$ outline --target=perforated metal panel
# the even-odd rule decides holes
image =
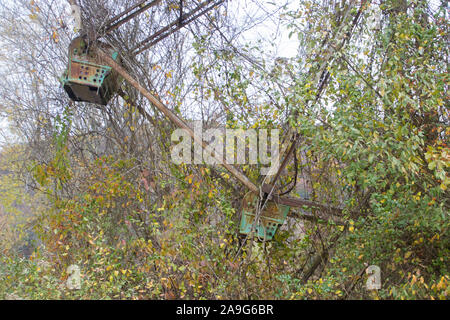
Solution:
[[[106,105],[118,88],[120,84],[121,79],[109,66],[100,64],[95,54],[95,48],[88,49],[85,41],[81,38],[75,38],[72,42],[69,48],[69,58],[68,67],[61,79],[61,81],[65,90],[73,101],[82,101]],[[113,51],[111,48],[105,48],[110,51],[113,59],[118,60],[118,53]]]
[[[240,226],[240,234],[251,234],[252,232],[260,239],[271,240],[277,231],[279,226],[283,224],[286,218],[290,208],[289,206],[279,205],[271,201],[268,202],[265,208],[261,213],[259,221],[255,221],[256,213],[259,197],[253,193],[248,193],[243,200],[242,214]]]

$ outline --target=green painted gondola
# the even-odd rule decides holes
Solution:
[[[73,101],[83,101],[102,105],[106,105],[118,89],[122,80],[112,68],[102,63],[96,54],[96,48],[100,47],[103,51],[110,52],[112,58],[117,61],[119,60],[118,52],[113,50],[112,48],[102,43],[97,43],[96,46],[88,47],[86,41],[81,37],[77,37],[71,43],[69,47],[69,60],[67,69],[60,80],[64,89]]]
[[[277,204],[269,200],[260,215],[259,221],[255,221],[256,216],[255,212],[258,207],[259,201],[259,197],[250,191],[243,199],[241,220],[240,225],[240,233],[246,235],[252,234],[257,236],[260,240],[272,240],[279,226],[283,224],[291,207],[288,206]]]

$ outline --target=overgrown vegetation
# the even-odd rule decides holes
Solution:
[[[449,125],[448,66],[449,8],[446,1],[401,0],[367,1],[295,1],[287,5],[248,1],[237,9],[230,4],[213,11],[141,56],[131,57],[126,53],[152,29],[149,20],[162,25],[176,15],[175,9],[155,10],[107,35],[104,39],[120,50],[131,73],[185,119],[200,119],[205,127],[250,128],[280,128],[283,151],[289,147],[291,135],[300,138],[294,155],[277,184],[283,192],[296,183],[290,194],[342,209],[338,214],[315,208],[291,209],[291,215],[272,241],[264,242],[238,235],[242,198],[248,191],[219,166],[173,164],[170,155],[172,125],[127,83],[107,107],[71,102],[56,81],[67,63],[66,48],[75,34],[65,23],[65,3],[42,0],[0,4],[0,53],[0,112],[9,119],[8,138],[16,140],[2,146],[0,176],[0,298],[36,299],[447,299],[449,294]],[[275,22],[287,27],[300,48],[294,58],[279,58],[270,49],[271,38],[249,43],[243,40],[249,31]],[[104,2],[82,0],[83,17],[92,28],[100,26],[105,13],[120,12],[134,1]],[[377,291],[367,291],[365,270],[368,265],[381,266],[382,288]],[[64,285],[71,263],[81,267],[82,289],[69,291]],[[239,169],[258,185],[264,181],[259,165],[242,165]],[[254,15],[232,16],[247,6]],[[302,211],[321,218],[301,220]]]

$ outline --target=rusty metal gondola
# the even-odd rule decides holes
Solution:
[[[71,43],[69,47],[69,60],[67,69],[60,80],[64,88],[71,100],[87,102],[103,105],[107,105],[112,96],[116,93],[122,80],[120,76],[109,66],[104,63],[99,57],[97,53],[97,48],[101,47],[103,51],[108,52],[115,61],[120,62],[119,53],[106,44],[97,42],[95,46],[89,47],[87,41],[82,37],[77,37]]]

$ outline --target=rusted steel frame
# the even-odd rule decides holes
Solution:
[[[154,39],[174,26],[178,24],[180,24],[180,20],[186,19],[190,17],[203,8],[215,0],[209,0],[200,4],[194,9],[190,12],[182,16],[168,25],[164,27],[142,41],[131,50],[133,53],[137,50],[140,50],[134,54],[138,54],[147,49],[152,45],[148,45],[143,48],[141,47],[143,46]]]
[[[309,207],[316,208],[329,212],[333,213],[338,214],[342,213],[342,209],[325,205],[323,204],[312,201],[291,197],[283,196],[279,196],[273,193],[270,197],[272,201],[280,204],[287,205],[293,207],[301,207],[305,206]],[[268,184],[263,184],[261,188],[264,193],[270,194],[273,189],[273,186]]]
[[[299,138],[299,134],[294,134],[294,140],[291,146],[288,150],[283,160],[282,164],[279,168],[273,180],[272,179],[272,184],[274,187],[277,180],[278,180],[282,172],[286,166],[292,156]],[[341,43],[336,49],[334,53],[339,50],[343,47],[346,41],[350,39],[352,31],[353,31],[364,8],[368,1],[366,0],[362,0],[358,12],[353,19],[351,29],[345,34],[344,38]],[[319,100],[328,79],[329,79],[329,74],[327,70],[324,80],[319,82],[318,92],[315,98],[313,105]],[[270,191],[270,194],[273,190],[273,187]]]
[[[187,131],[190,136],[205,149],[208,151],[212,151],[208,145],[201,138],[194,134],[194,131],[177,115],[169,109],[138,82],[122,67],[118,64],[106,53],[99,49],[98,50],[98,56],[104,61],[126,80],[131,85],[136,89],[144,96],[159,110],[171,121],[177,126]],[[233,166],[224,162],[222,158],[218,157],[214,153],[214,158],[237,179],[247,187],[251,191],[255,193],[259,193],[258,187],[249,180],[245,175],[240,172]]]
[[[135,55],[139,54],[148,49],[156,44],[160,41],[166,38],[175,32],[181,29],[204,14],[212,9],[217,5],[215,4],[210,7],[199,13],[193,17],[180,23],[179,20],[176,24],[176,27],[163,34],[145,46],[135,53]]]
[[[162,1],[160,0],[155,0],[137,10],[124,18],[120,20],[112,25],[108,26],[102,33],[106,34],[116,29],[136,16],[144,12],[150,8],[151,7],[157,5]],[[133,7],[133,9],[128,9],[125,11],[131,11],[135,8],[141,5],[142,3],[139,4]],[[99,39],[102,35],[101,33],[96,39]]]
[[[182,28],[199,17],[203,15],[217,6],[223,3],[226,0],[212,1],[214,0],[209,0],[204,2],[199,5],[194,9],[188,13],[182,16],[156,32],[152,35],[142,41],[131,50],[135,56],[136,55],[139,54],[148,49],[154,45],[158,42]],[[199,11],[204,8],[206,8],[202,11]],[[208,7],[206,6],[211,5]]]
[[[140,2],[128,8],[119,14],[107,21],[105,25],[106,27],[112,24],[119,19],[133,10],[147,2],[149,0],[141,0]]]

